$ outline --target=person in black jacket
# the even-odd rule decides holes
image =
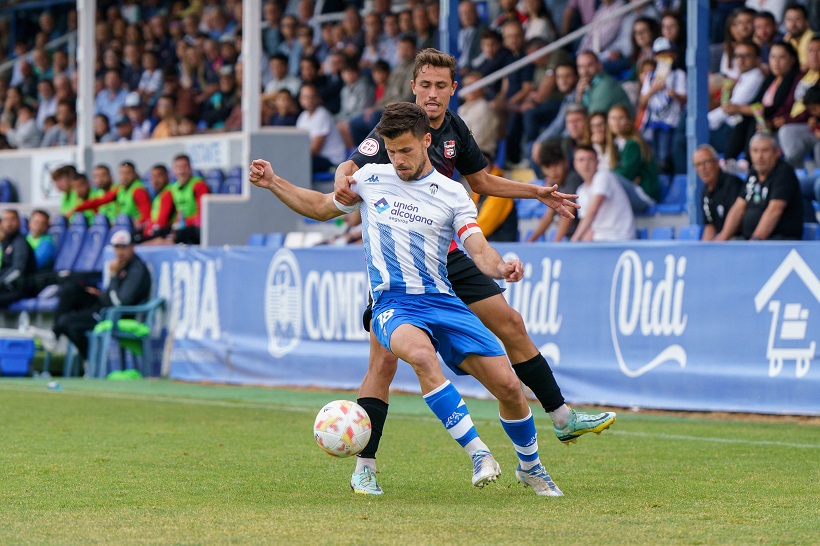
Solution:
[[[33,250],[20,230],[20,219],[17,210],[9,209],[3,212],[0,222],[0,236],[2,240],[0,244],[0,307],[4,307],[11,303],[33,295],[33,276],[36,270],[36,261]]]
[[[82,282],[62,285],[56,311],[53,332],[54,336],[41,336],[44,346],[52,345],[60,335],[66,335],[76,346],[83,359],[88,357],[88,343],[86,332],[94,328],[100,318],[99,311],[106,307],[126,305],[135,305],[146,302],[150,295],[151,283],[150,272],[143,261],[135,253],[131,234],[126,230],[119,230],[112,235],[111,243],[114,248],[115,257],[108,265],[110,280],[107,287],[102,290]]]

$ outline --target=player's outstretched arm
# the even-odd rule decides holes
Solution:
[[[360,169],[353,160],[347,160],[339,165],[335,171],[334,190],[334,196],[342,205],[351,206],[362,200],[357,194],[351,190],[351,186],[355,181],[351,176]]]
[[[323,194],[319,192],[299,187],[276,175],[269,162],[261,159],[255,159],[249,169],[249,180],[258,187],[269,190],[273,193],[287,206],[292,210],[303,216],[320,221],[328,220],[346,214],[336,206],[333,200],[333,194]]]
[[[503,279],[509,282],[516,282],[522,279],[524,271],[522,262],[517,259],[505,262],[494,248],[493,249],[481,232],[477,232],[468,236],[463,242],[465,248],[474,262],[481,272],[492,278],[499,279]]]
[[[557,185],[545,187],[534,184],[526,184],[490,174],[483,169],[475,173],[464,176],[473,191],[480,194],[510,198],[533,198],[537,199],[563,216],[569,218],[575,218],[574,211],[580,206],[571,199],[577,199],[578,195],[570,194],[565,194],[557,191]]]

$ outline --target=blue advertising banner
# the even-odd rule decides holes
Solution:
[[[729,243],[649,242],[634,244],[518,244],[496,245],[504,257],[518,256],[525,264],[525,280],[506,286],[505,298],[521,313],[531,337],[552,366],[567,401],[633,407],[820,415],[820,367],[817,348],[820,332],[820,246],[816,243]],[[368,292],[362,248],[326,247],[303,249],[226,247],[218,249],[163,248],[139,250],[154,271],[155,292],[169,302],[166,319],[169,331],[166,355],[170,362],[170,376],[182,380],[356,389],[367,370],[369,340],[360,323]],[[396,389],[419,392],[418,383],[410,366],[402,363],[392,386]],[[487,397],[486,391],[473,378],[449,376],[464,395]]]

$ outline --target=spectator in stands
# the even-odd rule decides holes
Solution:
[[[198,119],[192,116],[185,116],[178,119],[177,128],[175,136],[188,136],[193,135],[198,133]]]
[[[122,114],[115,123],[115,133],[116,135],[114,140],[117,142],[124,142],[131,141],[134,133],[134,127],[130,119],[126,116]]]
[[[373,80],[374,88],[374,96],[377,103],[383,99],[384,94],[389,77],[391,73],[390,65],[385,60],[380,60],[375,63],[371,69],[371,79]]]
[[[660,27],[656,19],[647,16],[637,17],[633,24],[631,38],[632,47],[631,52],[628,56],[628,63],[625,67],[629,72],[625,79],[633,81],[637,79],[637,74],[642,63],[646,60],[652,59],[654,56],[653,46],[656,40],[660,35]]]
[[[337,44],[337,47],[341,48],[348,56],[357,57],[361,54],[364,46],[364,34],[361,16],[357,7],[352,5],[348,5],[343,12],[343,17],[341,25],[342,32],[341,44]]]
[[[137,90],[140,81],[143,73],[143,67],[141,63],[142,57],[142,52],[138,43],[126,43],[123,52],[123,65],[121,73],[123,84],[128,90],[133,91]]]
[[[28,224],[28,234],[26,238],[35,256],[36,266],[37,271],[51,269],[56,253],[56,246],[52,237],[48,232],[50,224],[49,214],[45,211],[40,209],[36,209],[31,212]]]
[[[102,196],[91,199],[75,207],[74,212],[82,212],[88,210],[98,212],[101,206],[110,203],[116,203],[119,213],[129,215],[136,230],[141,230],[150,219],[151,207],[151,200],[143,183],[139,178],[134,164],[129,161],[122,161],[119,167],[119,184],[114,186]]]
[[[805,6],[796,3],[792,3],[786,7],[784,18],[784,26],[786,30],[783,40],[791,44],[798,53],[800,69],[804,71],[808,69],[807,60],[807,51],[809,43],[813,37],[813,32],[809,25],[808,16],[808,12]]]
[[[298,118],[299,112],[296,101],[287,89],[284,88],[275,93],[273,101],[273,111],[266,121],[265,125],[272,126],[295,126]]]
[[[556,140],[560,143],[563,153],[571,166],[573,163],[575,147],[580,144],[590,144],[588,111],[581,103],[572,102],[562,106],[562,119],[559,126],[557,118],[550,126],[533,144],[531,152],[531,160],[533,169],[539,178],[545,177],[540,168],[541,147],[550,140]],[[602,141],[606,142],[606,120],[604,115],[602,121]],[[561,80],[559,75],[559,86]]]
[[[410,36],[404,35],[399,39],[398,54],[400,62],[390,73],[382,97],[372,107],[365,109],[364,113],[351,119],[348,123],[348,129],[354,142],[362,142],[379,121],[384,107],[395,102],[413,100],[412,91],[407,90],[407,82],[413,79],[414,64],[416,52],[414,39]]]
[[[37,99],[37,86],[38,82],[37,78],[34,74],[31,64],[27,60],[23,60],[20,64],[20,70],[22,75],[22,79],[18,84],[14,85],[19,88],[24,98]]]
[[[558,185],[558,191],[570,195],[576,194],[583,180],[576,171],[572,169],[559,141],[553,140],[545,143],[539,150],[539,165],[544,174],[544,182],[545,186]],[[575,218],[571,219],[560,216],[557,228],[552,241],[559,242],[566,237],[571,238],[577,228],[579,220]],[[527,242],[535,242],[540,238],[552,223],[556,215],[554,209],[548,208],[529,237]]]
[[[35,116],[35,111],[32,105],[28,103],[22,103],[17,110],[17,118],[14,127],[0,120],[0,134],[5,136],[8,143],[11,147],[19,149],[34,148],[39,147],[42,139],[42,133],[37,126]]]
[[[368,68],[379,59],[391,60],[395,61],[397,57],[397,42],[384,34],[381,16],[377,13],[371,12],[364,17],[364,47],[360,60],[362,68]]]
[[[299,97],[299,101],[303,111],[298,117],[296,127],[307,130],[309,134],[313,172],[324,171],[334,168],[346,159],[346,150],[343,140],[329,111],[321,105],[321,99],[317,88],[314,84],[308,83],[302,86]]]
[[[799,126],[787,125],[779,136],[784,145],[788,143],[788,154],[786,158],[790,164],[798,168],[803,168],[805,155],[813,153],[814,167],[820,166],[820,82],[805,92],[803,100],[808,116],[805,125]],[[784,130],[788,128],[788,135]]]
[[[56,112],[57,125],[48,130],[44,136],[40,147],[50,147],[57,146],[76,145],[76,115],[73,103],[63,100],[58,103],[57,114]]]
[[[514,242],[518,240],[518,217],[514,199],[485,195],[471,192],[471,197],[476,206],[478,212],[476,220],[481,229],[483,234],[488,241],[499,242]],[[483,152],[487,162],[485,170],[488,174],[503,177],[504,173],[494,162],[492,157],[489,153]]]
[[[726,27],[724,45],[724,50],[720,60],[720,73],[726,78],[737,81],[743,71],[738,62],[738,58],[735,54],[735,48],[740,44],[751,41],[754,31],[754,13],[741,8],[731,14],[727,20]],[[758,48],[758,58],[760,52]]]
[[[301,22],[297,27],[296,36],[302,48],[302,57],[309,56],[317,58],[321,63],[326,57],[329,51],[325,46],[320,47],[320,44],[314,42],[314,29],[309,25]]]
[[[189,89],[182,86],[180,82],[180,78],[174,67],[167,67],[163,72],[163,86],[162,95],[167,95],[171,97],[173,101],[173,113],[177,116],[183,117],[196,115],[199,111],[194,92]]]
[[[156,116],[158,120],[151,134],[151,139],[168,138],[172,136],[176,136],[177,128],[177,117],[174,111],[174,98],[170,95],[162,95],[157,102],[156,111]]]
[[[287,15],[282,18],[280,29],[282,38],[277,49],[277,53],[284,54],[288,59],[288,66],[290,75],[298,76],[299,70],[299,63],[302,57],[303,53],[301,45],[298,40],[296,34],[298,22],[296,18],[290,15]]]
[[[93,121],[94,142],[99,143],[103,143],[115,141],[108,118],[103,114],[95,114]]]
[[[458,5],[458,10],[460,25],[460,29],[458,35],[458,65],[460,74],[465,74],[473,69],[473,62],[481,53],[480,40],[485,27],[479,20],[476,4],[470,0],[461,0]]]
[[[413,23],[416,39],[416,49],[421,50],[428,48],[436,48],[438,45],[438,27],[433,25],[428,15],[428,11],[424,5],[417,5],[412,10]]]
[[[807,64],[809,69],[796,83],[794,90],[794,102],[789,112],[782,121],[778,131],[778,138],[785,160],[795,168],[803,168],[806,154],[810,153],[817,140],[807,122],[810,116],[805,100],[808,91],[820,81],[820,35],[817,35],[809,44],[807,52]],[[820,166],[820,162],[816,162],[815,166]]]
[[[163,76],[162,71],[159,65],[159,59],[157,53],[152,50],[145,50],[142,55],[142,71],[136,89],[140,96],[143,102],[151,106],[155,104],[162,89],[163,85]]]
[[[281,89],[286,89],[294,96],[298,94],[298,91],[301,85],[301,81],[299,77],[289,73],[288,68],[288,57],[281,53],[277,53],[270,58],[269,65],[271,76],[269,80],[265,85],[264,91],[265,95],[273,95]]]
[[[105,164],[96,164],[92,171],[92,182],[93,186],[90,195],[93,198],[100,197],[112,189],[113,185],[113,179],[111,175],[110,168]],[[113,225],[119,212],[118,206],[116,201],[99,206],[97,212],[104,215],[108,218],[109,223]]]
[[[639,212],[643,211],[660,199],[660,187],[656,164],[650,148],[635,127],[634,122],[628,110],[621,105],[615,105],[609,111],[607,115],[608,132],[607,137],[607,148],[610,153],[610,168],[619,178],[628,196],[634,212]]]
[[[561,35],[563,36],[580,27],[589,24],[593,19],[597,5],[596,0],[569,0],[566,5],[562,14]]]
[[[200,244],[201,208],[201,202],[202,196],[210,193],[210,189],[201,177],[194,175],[189,157],[183,153],[174,158],[172,168],[176,181],[170,188],[173,198],[174,206],[176,213],[176,223],[172,236],[174,242],[184,244]]]
[[[353,118],[362,114],[366,108],[370,107],[375,103],[374,89],[369,80],[361,76],[359,65],[354,59],[348,59],[342,71],[342,75],[345,85],[341,91],[341,109],[335,117],[340,134],[345,142],[345,148],[350,149],[355,146],[350,135],[346,130],[347,126],[346,122]]]
[[[520,163],[522,159],[521,141],[523,136],[523,120],[522,109],[534,88],[533,84],[534,70],[532,63],[521,68],[507,75],[502,82],[502,90],[495,99],[495,107],[505,116],[506,122],[507,162],[515,164]],[[524,45],[524,33],[521,23],[511,20],[503,24],[502,33],[504,47],[511,53],[513,62],[520,60],[525,56]]]
[[[223,127],[228,117],[235,107],[240,103],[241,97],[237,86],[233,66],[226,65],[220,68],[219,84],[219,88],[203,105],[201,119],[206,123],[208,128],[213,129],[219,129]]]
[[[741,122],[737,124],[730,138],[730,144],[726,149],[726,157],[735,157],[745,150],[747,144],[756,131],[776,132],[783,124],[793,105],[795,86],[799,78],[796,53],[789,43],[779,42],[772,45],[770,55],[770,74],[766,77],[752,101],[752,105],[740,105],[734,110],[743,117]]]
[[[607,112],[613,106],[617,104],[626,107],[631,114],[632,106],[628,97],[617,81],[603,71],[601,64],[596,55],[590,51],[582,51],[577,55],[576,64],[579,78],[576,90],[576,95],[589,112]]]
[[[41,80],[38,84],[38,94],[37,101],[38,105],[36,120],[37,128],[42,131],[45,118],[51,115],[55,115],[57,110],[57,104],[58,100],[55,94],[54,86],[52,80]]]
[[[479,88],[463,97],[462,102],[458,109],[458,114],[468,126],[479,148],[487,155],[494,157],[498,145],[500,125],[500,119],[497,112],[486,99],[486,93],[485,88]],[[463,76],[461,83],[465,87],[471,85],[482,78],[481,72],[473,71]]]
[[[667,38],[659,37],[653,45],[655,69],[643,82],[638,106],[646,109],[642,123],[644,137],[650,141],[655,159],[665,172],[672,173],[672,158],[673,154],[672,143],[674,132],[678,126],[687,97],[687,89],[686,72],[673,68],[676,57],[674,46]]]
[[[578,211],[580,221],[570,241],[620,241],[634,239],[636,232],[634,218],[628,197],[617,177],[607,169],[599,169],[597,152],[591,147],[586,145],[576,147],[574,161],[575,170],[584,181],[578,189],[578,203],[582,206]]]
[[[673,69],[685,70],[686,68],[684,51],[686,50],[686,37],[684,27],[679,17],[676,15],[669,13],[664,15],[661,21],[661,36],[666,38],[674,45],[677,52],[681,52],[676,57],[673,65]]]
[[[522,108],[523,116],[525,142],[530,143],[536,139],[541,131],[552,123],[560,116],[562,120],[566,101],[575,102],[575,88],[577,84],[577,74],[574,62],[562,48],[548,54],[535,62],[534,81],[535,89],[530,95]],[[527,44],[527,53],[530,54],[547,44],[539,39],[535,39]],[[561,75],[562,84],[557,83],[559,71]]]
[[[142,231],[135,233],[134,238],[135,243],[142,244],[157,238],[163,238],[170,235],[175,208],[167,167],[161,164],[157,164],[152,167],[150,174],[150,182],[154,191],[154,196],[152,203],[150,220],[146,224]]]
[[[516,0],[500,0],[498,2],[501,12],[492,22],[491,27],[494,30],[500,31],[504,24],[509,20],[517,21],[522,24],[527,21],[527,16],[517,9],[518,1]]]
[[[547,43],[551,43],[557,39],[558,35],[556,27],[544,0],[524,0],[524,13],[526,17],[524,24],[525,36],[525,42],[535,38],[544,39]]]
[[[124,109],[126,117],[128,118],[133,128],[131,139],[135,141],[150,139],[154,129],[155,120],[146,117],[146,111],[139,93],[135,91],[128,94],[126,98]]]
[[[704,216],[704,228],[702,236],[703,241],[713,240],[723,229],[727,214],[738,198],[744,196],[744,184],[742,180],[735,176],[725,172],[720,169],[717,151],[711,145],[706,144],[698,146],[693,156],[693,162],[696,173],[705,186],[702,198],[702,208]]]
[[[14,126],[16,122],[19,108],[26,101],[20,88],[12,86],[7,91],[3,106],[2,114],[0,114],[0,123],[4,123],[10,126]]]
[[[754,16],[753,28],[754,28],[752,39],[755,44],[760,48],[761,54],[761,69],[768,74],[768,67],[769,51],[772,44],[781,40],[777,28],[777,24],[774,17],[770,11],[759,11]]]
[[[6,209],[3,213],[0,222],[0,307],[4,307],[16,301],[33,295],[33,276],[37,267],[34,252],[26,240],[25,236],[20,233],[20,220],[18,211],[14,209]]]
[[[803,230],[803,202],[798,181],[793,170],[780,156],[780,150],[774,137],[768,134],[758,133],[751,139],[750,152],[752,167],[746,182],[745,194],[738,197],[729,212],[722,231],[714,238],[718,241],[727,240],[740,233],[745,240],[801,240]]]
[[[183,58],[179,66],[180,80],[182,87],[189,90],[193,95],[195,103],[200,105],[210,97],[218,88],[218,74],[206,63],[203,55],[200,49],[195,46],[188,46],[184,48]]]
[[[264,21],[262,31],[262,44],[263,52],[269,57],[277,53],[278,47],[283,38],[280,26],[282,11],[281,7],[276,0],[268,0],[264,3],[263,12]]]
[[[759,13],[768,13],[771,17],[773,22],[776,21],[775,25],[779,24],[782,20],[784,11],[786,4],[786,0],[746,0],[745,5],[747,8],[755,10]]]
[[[113,124],[120,116],[128,91],[123,87],[119,72],[115,70],[109,70],[105,73],[104,82],[104,89],[97,94],[95,101],[95,113],[102,113],[108,117],[109,122]]]
[[[55,95],[58,102],[64,100],[68,101],[73,104],[76,100],[76,94],[72,86],[71,79],[65,75],[56,75],[53,81],[55,90]]]
[[[501,35],[496,31],[489,29],[485,29],[481,36],[480,42],[481,54],[474,61],[474,68],[480,72],[483,76],[489,75],[512,63],[514,59],[511,52],[504,48]],[[501,90],[502,82],[498,81],[487,88],[487,98],[490,100],[494,99]]]
[[[340,99],[339,95],[344,82],[333,82],[327,75],[320,73],[320,62],[314,57],[304,57],[300,62],[300,75],[302,82],[302,87],[307,84],[311,84],[316,88],[320,98],[326,109],[332,114],[338,113],[340,106]]]
[[[737,63],[740,73],[738,80],[731,88],[731,95],[719,106],[708,113],[708,119],[710,130],[710,144],[717,149],[719,153],[725,153],[734,129],[742,120],[740,113],[740,107],[752,103],[764,81],[764,76],[760,68],[759,48],[752,42],[739,43],[735,48],[733,56]],[[740,149],[745,148],[745,141]]]
[[[578,50],[581,51],[592,50],[595,43],[593,39],[597,40],[597,46],[602,50],[606,50],[614,42],[618,35],[622,23],[623,15],[613,16],[614,12],[625,5],[624,0],[601,0],[600,5],[595,12],[592,22],[598,24],[595,30],[585,35],[581,40]]]
[[[52,350],[61,334],[67,336],[75,346],[83,359],[88,358],[89,345],[86,333],[95,327],[99,319],[99,311],[106,307],[125,305],[136,305],[144,302],[149,298],[151,287],[151,276],[146,264],[134,253],[134,247],[130,233],[125,230],[119,230],[112,235],[111,244],[114,248],[114,259],[107,264],[110,277],[109,285],[102,291],[94,286],[81,282],[64,284],[61,288],[58,305],[55,311],[53,332],[37,331],[45,348]]]

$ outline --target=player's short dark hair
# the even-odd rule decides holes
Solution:
[[[380,137],[386,139],[395,139],[409,131],[416,137],[420,139],[430,131],[430,123],[426,112],[420,107],[414,103],[404,102],[397,102],[386,107],[380,121],[375,130],[376,134]]]
[[[563,151],[559,140],[550,140],[543,143],[540,149],[538,157],[539,163],[542,167],[548,167],[557,164],[566,160],[566,156]]]
[[[453,56],[433,48],[425,48],[416,55],[413,74],[413,81],[415,81],[422,67],[426,65],[450,69],[451,81],[455,81],[455,77],[457,68],[457,64],[456,60]]]

